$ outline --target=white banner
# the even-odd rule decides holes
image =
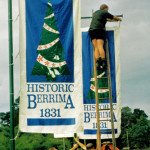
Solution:
[[[83,111],[84,117],[84,131],[82,134],[78,134],[81,139],[96,139],[97,125],[96,115],[95,94],[95,82],[93,68],[93,47],[88,33],[88,29],[86,28],[87,29],[83,29],[82,36],[82,42],[83,64],[83,95],[84,113]],[[112,28],[107,28],[106,34],[108,41],[109,48],[110,62],[111,78],[113,107],[114,119],[115,133],[115,137],[118,138],[121,132],[121,101],[120,80],[120,31],[119,27],[114,27]],[[102,109],[108,109],[110,108],[109,99],[109,91],[107,87],[108,87],[108,80],[106,79],[101,79],[101,77],[106,77],[107,75],[107,71],[105,70],[99,70],[101,71],[97,71],[98,77],[98,87],[100,88],[98,91],[98,97],[105,98],[104,100],[99,100],[99,108]],[[111,123],[110,121],[101,121],[100,124],[101,135],[101,139],[105,139],[112,138],[112,134]],[[110,110],[104,110],[99,112],[100,121],[101,120],[106,120],[111,118],[110,114]]]
[[[20,49],[21,90],[20,101],[19,127],[22,132],[49,133],[63,134],[78,133],[82,131],[81,127],[83,120],[83,111],[82,66],[81,34],[80,29],[80,0],[37,0],[39,1],[31,0],[20,0]]]

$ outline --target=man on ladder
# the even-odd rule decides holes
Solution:
[[[114,16],[108,12],[109,8],[106,4],[103,4],[100,6],[100,10],[97,10],[93,15],[89,30],[89,34],[95,50],[94,54],[95,56],[96,62],[96,66],[98,70],[101,69],[105,69],[106,67],[106,62],[104,48],[103,49],[104,42],[106,38],[106,32],[105,25],[107,21],[122,21],[122,19],[120,17]]]
[[[99,110],[98,92],[97,79],[97,71],[95,70],[105,70],[107,67],[108,77],[108,85],[109,93],[110,109],[111,119],[112,135],[113,149],[116,149],[115,139],[114,126],[113,116],[112,99],[111,83],[110,70],[109,54],[108,47],[108,43],[106,39],[106,52],[108,67],[106,64],[106,60],[104,48],[104,42],[106,38],[106,31],[105,26],[107,21],[121,21],[123,20],[119,17],[111,15],[113,14],[108,13],[109,8],[106,4],[102,4],[100,7],[100,10],[97,10],[93,15],[91,24],[89,29],[89,33],[91,40],[93,44],[93,49],[94,67],[95,85],[95,90],[96,108],[97,127],[97,149],[100,150],[101,150],[101,141],[100,134],[101,136],[100,129]],[[107,120],[102,120],[105,121]]]

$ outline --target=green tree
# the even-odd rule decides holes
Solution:
[[[21,134],[16,140],[16,150],[31,150],[35,149],[33,150],[38,150],[42,149],[42,144],[44,140],[43,136],[41,135],[43,134],[35,134],[27,133],[25,134]]]
[[[127,130],[130,126],[131,128],[131,123],[133,119],[132,113],[132,109],[128,107],[123,107],[121,110],[121,134],[119,138],[117,140],[117,144],[119,148],[126,147],[127,145],[127,133],[126,135],[127,131]]]
[[[1,112],[0,115],[0,125],[3,126],[10,126],[10,112]],[[14,126],[17,126],[19,122],[19,103],[20,97],[19,97],[15,100],[14,105]]]
[[[3,126],[1,127],[0,128],[0,150],[9,150],[10,148],[9,149],[10,143],[10,130],[8,126]]]
[[[138,109],[134,109],[133,112],[133,122],[136,123],[137,123],[137,119],[140,119],[142,115],[144,118],[148,118],[148,117],[143,110]]]
[[[3,126],[10,126],[10,112],[6,112],[5,114],[5,112],[1,112],[0,115],[0,125]]]
[[[150,140],[150,127],[148,123],[148,121],[142,114],[139,119],[136,119],[136,124],[133,124],[131,128],[129,128],[129,132],[130,144],[131,147],[140,148],[146,148],[148,147],[150,143],[149,144]]]
[[[127,147],[127,132],[128,130],[129,146],[132,148],[144,148],[149,147],[150,135],[150,127],[149,120],[147,119],[148,117],[143,110],[138,109],[134,109],[132,113],[132,109],[128,107],[123,107],[121,111],[121,134],[119,138],[118,140],[117,138],[117,142],[120,147],[120,148],[125,147]]]
[[[17,137],[16,144],[16,150],[34,150],[32,149],[37,150],[46,150],[51,147],[56,147],[60,150],[63,149],[63,141],[62,137],[60,140],[59,138],[57,139],[54,138],[53,134],[45,134],[29,133],[21,133],[19,137],[18,139]],[[70,149],[72,146],[71,140],[66,138],[65,141],[65,145],[66,149]]]

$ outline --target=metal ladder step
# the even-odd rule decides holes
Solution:
[[[111,119],[108,119],[104,120],[99,120],[100,122],[103,121],[111,121]]]
[[[99,79],[105,79],[109,77],[102,77],[100,78],[96,78]]]
[[[106,131],[99,131],[102,133],[112,132],[112,130],[108,130]]]
[[[103,100],[108,99],[106,100],[110,99],[107,97],[105,98],[98,98],[99,100]]]
[[[98,89],[108,89],[108,87],[98,87]]]
[[[99,111],[102,111],[109,110],[111,109],[99,109]]]

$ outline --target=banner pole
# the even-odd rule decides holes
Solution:
[[[63,150],[65,150],[65,138],[63,138]]]
[[[15,146],[14,133],[14,82],[13,78],[14,80],[13,75],[13,41],[12,26],[12,0],[8,0],[8,28],[9,44],[9,81],[10,97],[10,142],[11,150],[15,150]]]

